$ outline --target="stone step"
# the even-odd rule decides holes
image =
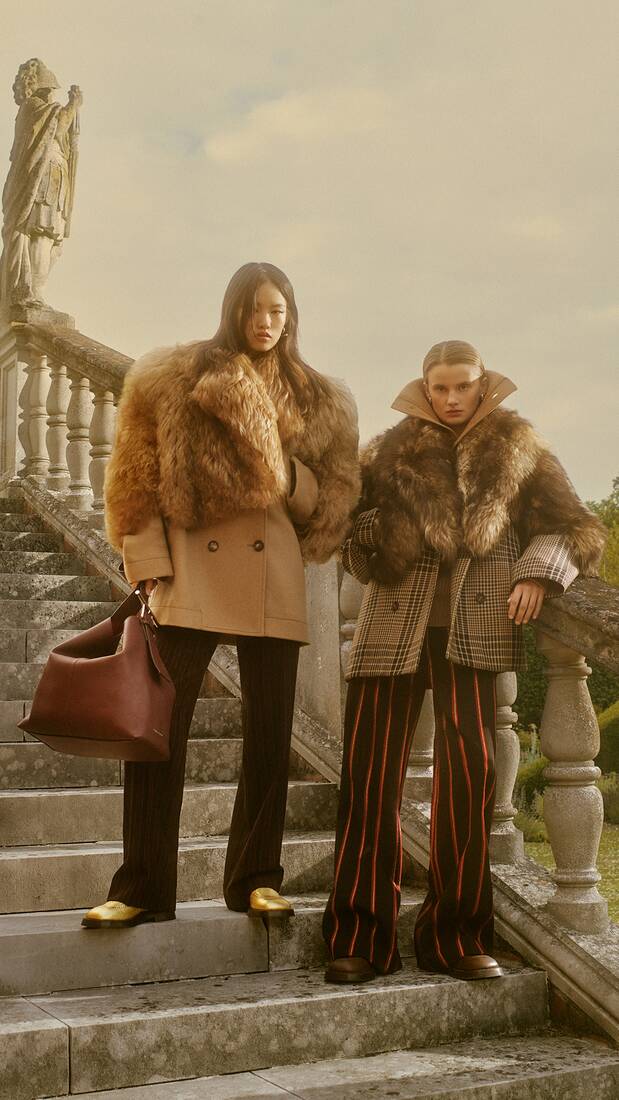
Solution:
[[[262,922],[228,910],[222,900],[178,904],[175,921],[140,926],[120,932],[112,930],[87,931],[80,926],[83,910],[0,916],[0,996],[32,995],[64,990],[194,978],[272,970],[285,970],[324,966],[327,954],[320,930],[327,894],[313,897],[291,896],[296,915],[267,932]],[[404,892],[399,921],[399,940],[402,957],[412,957],[412,929],[423,899],[419,892]]]
[[[88,843],[121,840],[122,834],[123,791],[118,787],[81,789],[0,791],[0,837],[4,847]],[[220,835],[228,832],[237,785],[231,783],[202,785],[187,783],[185,788],[181,820],[181,837]],[[337,789],[330,783],[291,779],[289,784],[286,822],[289,829],[296,831],[334,829],[337,804]]]
[[[55,552],[46,552],[19,550],[15,549],[9,550],[0,549],[0,574],[14,573],[31,575],[35,574],[76,575],[83,573],[83,566],[79,559],[72,554]]]
[[[61,535],[48,532],[40,532],[18,531],[14,532],[0,531],[0,550],[9,551],[13,550],[22,551],[58,552],[62,550],[63,541]]]
[[[30,740],[19,742],[0,742],[0,791],[44,789],[64,787],[90,787],[113,786],[121,782],[121,767],[118,761],[75,756],[55,751],[38,741]],[[237,781],[240,769],[242,742],[241,738],[190,739],[187,749],[186,781],[196,783],[221,783]],[[305,778],[307,774],[306,764],[293,752],[291,756],[290,774],[292,778]]]
[[[41,676],[42,669],[39,663],[27,663],[23,661],[3,661],[0,665],[0,698],[5,701],[31,699]]]
[[[619,1054],[595,1041],[549,1032],[534,1036],[480,1038],[418,1050],[401,1050],[359,1058],[340,1058],[213,1077],[142,1086],[127,1089],[81,1094],[81,1100],[292,1100],[356,1100],[363,1097],[373,1100],[472,1100],[580,1100],[615,1100],[619,1094]]]
[[[5,513],[25,513],[25,503],[22,496],[9,497],[4,495],[0,497],[0,512]]]
[[[112,614],[118,606],[118,602],[108,600],[50,599],[4,599],[0,600],[0,622],[8,626],[13,625],[28,629],[32,627],[85,629],[96,624]],[[80,578],[96,581],[99,578]]]
[[[27,600],[90,601],[96,600],[103,601],[110,601],[110,583],[105,578],[92,576],[79,576],[59,574],[39,575],[0,573],[0,601],[10,600],[23,601]]]
[[[61,1057],[53,1058],[56,1075],[64,1069],[67,1091],[69,1072],[72,1093],[135,1086],[149,1082],[254,1070],[274,1063],[293,1065],[338,1057],[344,1052],[353,1057],[406,1048],[426,1048],[479,1035],[517,1035],[523,1028],[542,1027],[547,1019],[546,980],[544,973],[521,967],[510,969],[501,981],[464,983],[446,977],[421,974],[409,965],[399,974],[352,989],[325,984],[322,970],[249,975],[52,994],[25,1002],[67,1028],[69,1041]],[[13,1063],[17,1082],[27,1076],[30,1063],[41,1059],[34,1033],[28,1047],[21,1045],[19,1067]],[[10,1060],[13,1044],[10,1031],[5,1046]],[[10,1100],[20,1100],[20,1093],[14,1090]],[[5,1073],[5,1091],[12,1077]]]
[[[117,842],[41,847],[0,848],[0,913],[38,912],[61,909],[86,908],[105,900],[112,875],[122,861],[122,845]],[[329,890],[333,868],[333,837],[329,832],[286,833],[281,860],[285,870],[283,889],[290,893],[307,893]],[[184,839],[180,842],[178,901],[210,900],[221,896],[227,836]]]
[[[41,628],[28,629],[14,626],[5,629],[0,640],[0,660],[4,662],[31,662],[41,664],[45,662],[52,648],[80,633],[80,631],[72,629],[56,629],[48,630]]]
[[[0,506],[0,531],[15,532],[24,532],[28,531],[45,532],[46,528],[44,523],[40,516],[23,513],[16,513],[8,511],[4,501]]]
[[[241,701],[232,697],[216,696],[198,699],[190,729],[191,739],[238,737],[241,732]],[[30,710],[31,700],[0,699],[0,741],[21,741],[29,739],[22,731],[16,728],[16,723]],[[30,638],[36,631],[24,632],[24,644],[29,650],[33,645]],[[69,634],[76,632],[53,632],[41,631],[42,636]],[[34,644],[35,652],[42,643],[40,637]],[[37,653],[35,660],[40,663],[41,658]],[[29,638],[26,643],[26,632]]]

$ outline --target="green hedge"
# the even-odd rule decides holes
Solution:
[[[619,699],[599,715],[600,737],[600,752],[595,760],[603,773],[619,773]]]

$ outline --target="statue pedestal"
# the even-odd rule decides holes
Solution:
[[[71,315],[56,310],[44,303],[37,304],[3,303],[0,313],[0,321],[7,325],[15,323],[54,325],[60,327],[71,329],[75,329],[75,319]]]

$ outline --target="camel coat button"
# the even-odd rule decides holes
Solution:
[[[256,540],[253,544],[253,548],[256,552],[260,552],[264,550],[264,542],[261,540]]]
[[[210,540],[208,543],[208,550],[212,553],[216,552],[219,548],[219,543],[215,540]]]

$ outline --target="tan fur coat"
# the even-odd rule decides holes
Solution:
[[[482,559],[495,549],[511,525],[516,528],[521,546],[526,547],[536,535],[562,535],[580,574],[595,573],[603,550],[605,534],[603,525],[578,498],[563,468],[528,421],[511,410],[497,409],[454,446],[454,435],[438,425],[410,416],[369,443],[362,456],[363,498],[359,511],[378,507],[380,516],[376,533],[378,552],[371,563],[372,575],[388,584],[400,579],[427,548],[436,551],[443,560],[452,563],[463,553]]]
[[[339,381],[318,375],[319,397],[302,417],[291,389],[280,378],[275,351],[254,361],[244,354],[233,355],[210,349],[204,355],[204,344],[196,343],[153,351],[135,363],[127,374],[119,404],[116,440],[106,474],[105,492],[107,533],[112,544],[121,548],[124,535],[137,533],[157,511],[172,524],[189,529],[204,526],[247,509],[263,508],[286,495],[288,483],[287,455],[295,455],[314,472],[319,488],[318,506],[307,526],[298,532],[304,559],[319,562],[327,560],[342,541],[359,494],[357,411],[349,390]]]

